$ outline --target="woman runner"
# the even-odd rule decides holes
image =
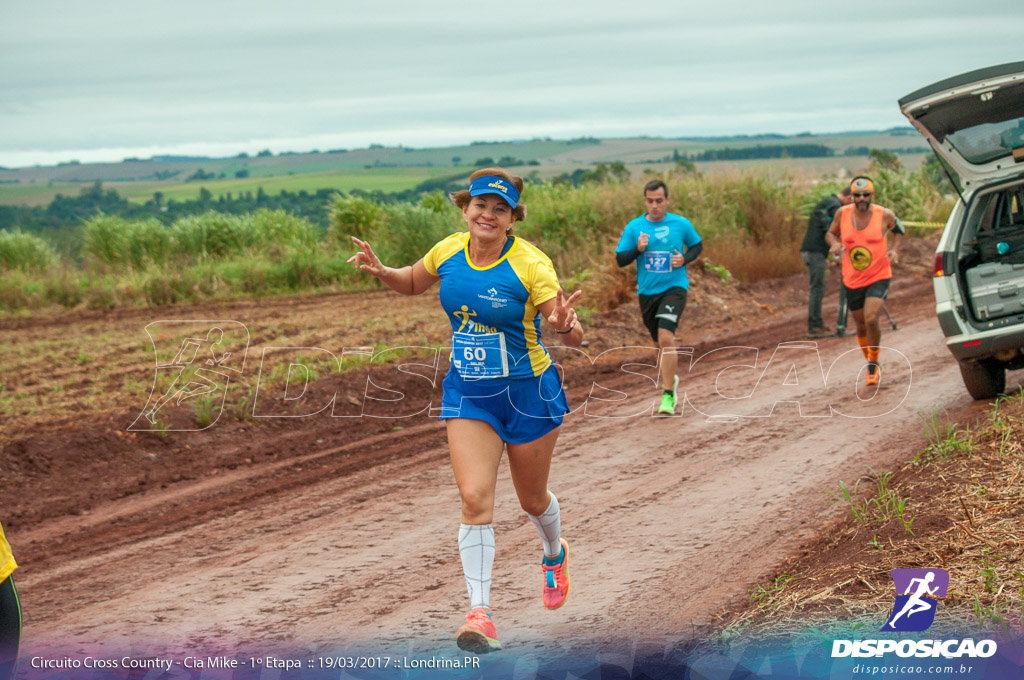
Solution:
[[[21,634],[21,608],[13,580],[12,573],[17,567],[13,554],[5,536],[2,525],[0,525],[0,680],[11,680],[15,674]]]
[[[524,181],[499,168],[487,168],[472,173],[469,188],[452,194],[450,198],[461,210],[469,232],[455,233],[439,242],[417,263],[398,269],[383,266],[367,242],[352,238],[361,250],[348,260],[359,269],[380,279],[389,288],[406,295],[420,295],[440,280],[440,302],[452,326],[451,367],[444,379],[441,418],[446,423],[451,462],[462,502],[458,546],[472,608],[456,635],[459,648],[481,654],[501,648],[490,612],[490,586],[495,543],[492,521],[497,473],[503,450],[507,450],[511,475],[519,502],[540,535],[544,548],[542,602],[550,610],[563,605],[569,593],[568,544],[561,537],[559,500],[547,489],[551,458],[563,417],[569,409],[557,370],[541,340],[540,320],[543,316],[565,346],[580,346],[584,331],[572,305],[582,292],[564,295],[550,259],[536,247],[510,233],[514,224],[526,218],[526,206],[519,201]]]

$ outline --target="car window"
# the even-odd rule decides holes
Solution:
[[[1024,148],[1024,116],[996,123],[986,123],[963,129],[949,134],[946,139],[968,162],[975,164],[983,164],[1007,155],[1015,149]]]

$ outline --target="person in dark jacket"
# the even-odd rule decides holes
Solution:
[[[808,320],[808,338],[818,338],[831,335],[833,331],[824,324],[822,318],[822,303],[825,287],[825,270],[829,247],[825,240],[825,236],[838,209],[852,201],[850,187],[846,186],[839,194],[830,194],[817,203],[809,219],[806,234],[801,246],[801,255],[808,269],[809,279]]]

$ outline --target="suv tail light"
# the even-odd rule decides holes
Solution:
[[[949,274],[944,267],[945,252],[937,252],[934,261],[934,277],[941,277]]]

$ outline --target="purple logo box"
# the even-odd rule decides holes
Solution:
[[[925,569],[894,569],[889,572],[894,582],[896,593],[900,595],[909,594],[913,592],[910,586],[911,581],[915,579],[922,579],[928,582],[931,597],[946,597],[950,578],[947,571],[937,568],[927,568]]]

